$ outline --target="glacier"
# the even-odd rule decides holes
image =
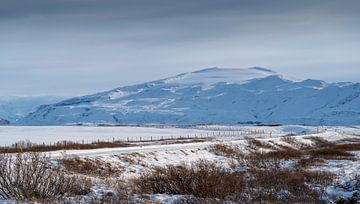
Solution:
[[[257,67],[243,69],[225,68],[208,68],[193,72],[180,74],[176,76],[140,84],[122,87],[108,91],[86,96],[76,97],[53,104],[40,106],[37,110],[18,120],[16,124],[27,125],[63,125],[86,124],[133,125],[156,124],[181,125],[208,124],[290,124],[313,125],[360,125],[360,84],[351,82],[329,83],[319,80],[308,79],[304,80],[293,80],[283,76],[269,69]]]

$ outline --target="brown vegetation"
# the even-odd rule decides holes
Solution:
[[[244,188],[243,173],[239,172],[231,172],[213,163],[204,161],[200,161],[189,166],[187,165],[169,166],[157,168],[152,172],[143,174],[142,176],[134,181],[137,191],[142,194],[162,193],[171,194],[193,195],[197,197],[208,198],[224,198],[241,193]]]
[[[259,149],[259,148],[271,150],[275,149],[277,148],[273,145],[264,141],[262,141],[251,138],[247,140],[248,146],[246,147],[250,150],[255,150],[255,151]]]
[[[19,142],[15,144],[10,147],[1,147],[0,149],[0,153],[12,153],[33,152],[46,152],[62,150],[73,150],[90,149],[105,148],[126,147],[133,146],[132,144],[124,142],[117,141],[111,142],[100,142],[102,141],[86,144],[67,141],[63,141],[55,144],[50,145],[46,144],[34,144],[30,142]]]
[[[276,170],[278,171],[270,170],[256,170],[251,173],[251,176],[248,182],[248,188],[247,192],[250,198],[250,202],[281,202],[279,201],[290,203],[321,203],[318,196],[311,188],[308,184],[317,184],[319,183],[325,186],[332,182],[333,178],[332,174],[322,172],[296,171],[287,170],[281,169]]]
[[[155,143],[155,142],[162,145],[169,144],[176,144],[197,143],[204,142],[207,140],[200,138],[177,138],[173,139],[162,139],[157,141],[155,140],[130,141],[129,142],[119,141],[115,140],[111,142],[105,141],[96,141],[89,143],[81,143],[69,141],[61,141],[54,144],[39,144],[33,143],[29,141],[20,141],[8,147],[0,147],[0,153],[12,153],[35,152],[46,152],[62,150],[76,150],[91,149],[108,148],[127,147],[139,145],[147,145]]]
[[[214,154],[226,157],[237,159],[244,157],[244,153],[241,152],[237,147],[224,144],[216,144],[212,146],[211,146],[209,151],[214,153]]]
[[[270,149],[268,145],[264,142],[253,140],[249,140],[249,145],[242,150],[237,147],[223,144],[217,144],[209,148],[213,153],[230,158],[237,161],[238,169],[244,169],[244,177],[245,187],[239,200],[235,200],[235,202],[244,202],[275,203],[279,202],[292,203],[322,203],[320,198],[326,186],[331,185],[334,181],[335,175],[327,172],[311,171],[305,169],[309,167],[318,164],[323,164],[327,159],[342,160],[351,160],[355,159],[354,155],[348,151],[356,151],[360,150],[360,143],[335,143],[327,141],[321,138],[307,138],[312,140],[313,145],[309,145],[301,143],[291,136],[287,136],[283,141],[290,145],[272,145],[277,147]],[[259,151],[260,147],[262,149],[268,149],[268,151]],[[317,187],[317,192],[314,191],[314,187]]]
[[[101,177],[105,177],[114,176],[120,174],[123,170],[123,168],[118,167],[114,167],[111,163],[105,162],[98,159],[82,158],[76,157],[72,157],[74,158],[68,158],[60,159],[59,161],[65,168],[68,171],[80,174],[88,175],[92,175]]]
[[[333,174],[322,172],[314,172],[302,170],[276,169],[259,169],[254,165],[244,171],[234,171],[220,167],[210,162],[201,161],[190,166],[184,165],[172,166],[168,166],[161,168],[157,168],[153,171],[149,173],[145,173],[134,181],[134,185],[138,193],[143,194],[153,194],[158,193],[188,195],[178,201],[178,203],[195,203],[199,202],[212,203],[221,203],[218,199],[225,201],[225,200],[242,203],[252,203],[256,202],[263,203],[292,202],[305,203],[321,203],[319,195],[312,190],[311,185],[328,186],[333,180]]]
[[[5,199],[28,200],[53,200],[61,197],[65,195],[84,195],[90,191],[91,184],[90,180],[77,176],[65,174],[63,171],[49,167],[49,158],[37,153],[29,153],[27,154],[18,154],[14,155],[8,154],[0,154],[0,198]]]

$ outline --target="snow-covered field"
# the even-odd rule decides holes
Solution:
[[[307,141],[303,138],[310,137],[320,137],[332,142],[347,138],[351,138],[358,134],[360,135],[360,129],[348,128],[343,127],[342,130],[340,127],[329,128],[325,131],[317,132],[317,127],[309,127],[308,132],[304,133],[294,132],[293,130],[302,127],[300,126],[272,127],[262,127],[265,132],[257,134],[255,133],[261,129],[257,127],[252,127],[254,132],[248,132],[252,126],[246,126],[242,127],[245,134],[239,134],[234,136],[222,135],[223,134],[230,134],[232,133],[219,131],[220,135],[205,142],[197,143],[173,144],[162,145],[158,144],[142,146],[111,148],[105,148],[85,150],[79,150],[55,151],[51,152],[52,157],[60,157],[64,155],[64,153],[68,156],[93,157],[110,157],[121,154],[142,153],[150,153],[157,152],[161,154],[167,154],[172,151],[187,151],[205,149],[210,146],[217,143],[235,144],[237,145],[245,144],[247,139],[252,138],[267,141],[274,141],[281,144],[281,138],[290,133],[296,134],[298,135],[292,136],[300,141]],[[227,126],[218,126],[217,128],[223,129]],[[282,129],[290,130],[292,131],[282,131]],[[175,130],[185,130],[183,129],[172,129]],[[276,133],[269,134],[271,131]],[[182,160],[178,158],[178,162]],[[344,134],[345,130],[349,132],[345,133]]]
[[[243,138],[249,136],[253,136],[265,138],[282,136],[289,133],[304,134],[317,133],[327,131],[337,132],[351,134],[360,134],[360,127],[356,126],[352,127],[326,127],[304,126],[293,125],[283,126],[231,126],[209,125],[207,126],[198,126],[190,128],[160,127],[145,127],[123,126],[100,127],[90,126],[0,126],[0,146],[8,146],[20,141],[29,141],[38,144],[51,144],[62,141],[83,142],[88,143],[96,141],[112,141],[113,139],[123,141],[155,140],[175,138],[213,137],[217,140],[234,140]]]
[[[67,158],[72,158],[75,156],[85,159],[89,159],[108,163],[115,167],[123,169],[121,176],[124,180],[136,177],[145,172],[149,172],[151,169],[168,165],[184,164],[190,164],[199,160],[204,160],[211,161],[226,167],[232,163],[231,159],[213,154],[209,149],[210,146],[221,143],[224,144],[235,145],[239,147],[245,147],[249,137],[256,138],[261,141],[286,145],[282,137],[290,133],[296,134],[294,138],[303,143],[311,143],[309,137],[319,137],[332,142],[353,138],[359,138],[360,132],[359,127],[315,127],[293,126],[263,127],[245,126],[202,126],[196,128],[204,130],[224,132],[229,131],[247,133],[245,134],[232,137],[226,136],[217,136],[215,139],[200,143],[157,145],[128,147],[122,148],[110,148],[90,150],[72,150],[51,152],[52,159],[62,158],[65,154]],[[329,160],[327,163],[316,168],[325,171],[333,173],[337,176],[337,184],[333,186],[329,186],[326,190],[328,196],[341,197],[347,198],[353,196],[353,192],[346,191],[335,186],[351,179],[359,172],[360,160]],[[170,203],[178,198],[179,195],[154,194],[150,196],[152,202],[157,202]],[[106,193],[106,188],[100,185],[96,191],[98,195]],[[179,129],[172,129],[179,131],[186,131]],[[327,197],[329,203],[331,203],[331,199]],[[360,155],[357,151],[356,155]],[[269,132],[272,132],[271,137]]]
[[[125,126],[109,127],[100,127],[78,126],[0,126],[0,146],[8,146],[20,141],[29,141],[33,143],[41,144],[45,143],[46,144],[55,143],[61,141],[83,142],[88,143],[99,140],[102,141],[109,141],[116,140],[127,141],[128,139],[132,141],[145,140],[151,140],[149,139],[157,140],[164,138],[193,137],[203,137],[213,131],[194,129],[168,128],[136,127]]]
[[[311,144],[311,137],[318,137],[331,142],[345,141],[349,140],[360,141],[360,126],[346,127],[322,127],[293,125],[285,126],[231,126],[209,125],[207,126],[195,126],[191,128],[159,127],[132,127],[128,126],[110,127],[64,126],[6,126],[0,127],[0,145],[5,146],[23,140],[28,140],[34,143],[52,143],[65,140],[77,142],[103,140],[126,140],[130,138],[134,140],[154,138],[154,140],[162,138],[196,136],[209,137],[204,142],[196,142],[173,144],[163,144],[155,142],[144,146],[140,143],[136,146],[129,147],[105,148],[82,150],[62,150],[48,153],[55,164],[62,159],[78,158],[85,161],[90,161],[117,169],[121,169],[120,177],[124,180],[135,178],[145,172],[149,172],[155,168],[185,163],[190,164],[200,160],[205,160],[217,163],[227,168],[232,164],[233,160],[226,157],[217,155],[210,151],[210,147],[216,144],[224,144],[237,146],[241,149],[246,146],[251,138],[271,144],[289,145],[282,138],[287,135],[291,134],[293,138],[304,144]],[[356,159],[352,160],[328,160],[323,164],[314,168],[315,170],[328,171],[336,175],[336,184],[328,186],[326,190],[327,202],[341,197],[348,198],[354,196],[354,192],[344,189],[342,184],[349,181],[359,174],[360,161],[359,152],[354,152]],[[98,182],[92,189],[93,193],[85,196],[86,199],[92,196],[100,197],[112,190],[102,178],[89,176]],[[157,202],[170,203],[182,195],[149,194],[151,202]]]

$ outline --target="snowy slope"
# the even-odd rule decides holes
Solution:
[[[118,88],[113,90],[92,95],[74,98],[55,104],[42,106],[36,111],[30,114],[19,123],[24,124],[49,125],[84,123],[133,124],[202,124],[206,123],[227,124],[260,123],[302,124],[315,125],[321,124],[332,125],[339,125],[360,124],[360,83],[336,83],[330,84],[323,81],[315,80],[293,81],[282,76],[271,70],[255,67],[246,69],[231,69],[211,68],[189,73],[182,74],[172,77],[142,84]]]
[[[4,119],[0,118],[0,125],[8,125],[9,123],[10,122]]]
[[[25,116],[34,111],[41,105],[45,104],[49,104],[57,102],[58,102],[65,99],[64,98],[51,96],[1,96],[0,99],[0,117],[11,122],[14,122],[19,119]]]

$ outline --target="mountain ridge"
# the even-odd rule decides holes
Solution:
[[[129,86],[120,87],[107,91],[85,96],[73,98],[49,105],[42,106],[37,110],[19,121],[19,124],[34,125],[58,125],[91,123],[92,124],[172,124],[176,125],[191,124],[245,124],[249,123],[276,124],[338,125],[347,125],[360,124],[360,84],[348,82],[340,83],[329,83],[319,80],[308,79],[300,81],[293,81],[267,68],[255,67],[244,69],[227,69],[214,67],[181,74],[163,79]]]
[[[8,125],[11,123],[9,121],[2,118],[0,118],[0,125]]]
[[[46,104],[51,104],[59,101],[64,100],[64,97],[49,96],[0,96],[0,117],[3,119],[12,123],[24,117],[30,113],[36,111],[39,106]]]

